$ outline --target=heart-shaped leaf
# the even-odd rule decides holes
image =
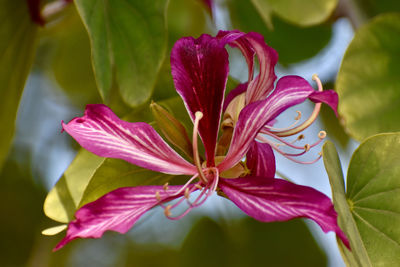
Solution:
[[[323,149],[325,166],[331,182],[335,206],[339,215],[339,224],[349,237],[353,256],[359,266],[394,266],[400,262],[400,164],[400,133],[395,133],[377,135],[367,139],[360,146],[353,155],[349,166],[347,178],[347,191],[345,196],[340,166],[335,148],[332,143],[327,143]],[[349,251],[345,252],[350,255]]]
[[[360,141],[367,137],[378,133],[387,132],[400,131],[400,81],[399,77],[400,61],[400,55],[399,51],[400,43],[400,14],[384,14],[377,17],[357,31],[353,40],[349,46],[346,52],[341,65],[336,83],[336,89],[339,95],[339,114],[343,117],[345,125],[351,135],[356,139]]]

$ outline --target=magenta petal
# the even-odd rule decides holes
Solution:
[[[242,210],[250,216],[262,222],[285,221],[296,218],[301,217],[312,219],[321,227],[324,232],[334,231],[347,247],[349,244],[347,238],[337,224],[337,214],[330,199],[325,195],[318,191],[310,187],[298,185],[279,179],[265,179],[265,177],[246,177],[235,179],[221,179],[220,186],[221,190]]]
[[[241,51],[245,59],[248,66],[248,79],[249,81],[253,79],[254,71],[254,56],[255,52],[251,45],[245,37],[246,35],[247,34],[242,32],[235,30],[231,31],[219,31],[217,35],[217,39],[218,37],[224,45],[228,44],[233,47],[239,48]]]
[[[171,69],[176,89],[183,99],[186,107],[193,120],[195,112],[200,111],[203,113],[203,117],[200,121],[199,126],[199,134],[205,146],[208,166],[214,165],[214,157],[225,89],[229,69],[228,62],[228,53],[218,39],[207,35],[203,35],[197,39],[190,37],[183,38],[177,41],[172,49],[171,56]]]
[[[260,68],[258,76],[253,80],[249,81],[249,85],[246,94],[246,103],[251,103],[256,101],[265,99],[270,93],[273,89],[276,76],[274,70],[276,64],[278,60],[278,55],[276,51],[265,43],[264,38],[260,34],[252,32],[253,33],[248,33],[245,37],[250,44],[252,48],[255,52],[257,56],[259,63]]]
[[[105,105],[100,104],[96,105],[87,105],[84,116],[71,120],[68,124],[62,123],[63,129],[67,132],[84,148],[101,157],[119,158],[141,167],[160,172],[171,174],[186,174],[190,175],[196,173],[196,167],[184,159],[171,148],[158,134],[150,125],[140,122],[132,123],[121,120]]]
[[[107,194],[95,201],[87,204],[78,210],[75,214],[76,219],[69,223],[66,235],[53,250],[57,250],[61,248],[71,241],[77,238],[100,238],[106,230],[110,230],[122,233],[126,233],[142,215],[152,208],[160,203],[168,201],[182,196],[182,193],[170,198],[170,195],[180,189],[183,186],[170,186],[167,192],[160,186],[140,186],[136,187],[131,187],[119,188]],[[159,198],[155,196],[157,191],[159,195]]]
[[[276,77],[274,70],[276,64],[278,60],[278,56],[277,52],[266,44],[262,35],[258,33],[252,32],[246,34],[236,31],[220,31],[217,36],[222,42],[230,44],[231,46],[238,47],[241,51],[246,60],[249,70],[249,84],[246,95],[246,103],[251,103],[260,100],[265,99],[273,89],[274,84]],[[253,79],[254,63],[254,53],[257,56],[260,68],[258,76]]]
[[[234,132],[229,150],[225,158],[218,166],[219,170],[223,171],[233,166],[244,157],[251,143],[255,138],[258,133],[263,126],[269,123],[277,117],[283,111],[292,106],[299,104],[304,101],[315,91],[307,81],[298,76],[285,76],[278,81],[276,88],[270,96],[266,99],[251,103],[242,110],[239,116],[238,121],[235,127]]]
[[[260,143],[254,140],[251,145],[249,150],[246,155],[246,164],[249,170],[251,170],[251,176],[260,176],[265,177],[269,179],[274,179],[276,170],[275,159],[273,151],[270,145],[266,143]]]
[[[317,103],[321,102],[327,104],[332,108],[336,115],[337,117],[338,115],[337,111],[338,101],[338,96],[336,92],[332,90],[327,90],[321,92],[317,91],[313,92],[309,97],[310,100]]]

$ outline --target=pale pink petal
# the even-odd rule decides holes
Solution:
[[[232,201],[243,211],[250,216],[260,221],[264,222],[285,221],[296,218],[301,217],[312,219],[321,227],[324,232],[333,231],[349,247],[349,243],[345,235],[339,227],[337,223],[337,214],[330,199],[325,195],[318,191],[310,187],[298,185],[279,179],[267,179],[264,177],[246,177],[235,179],[221,179],[219,187],[228,197]]]
[[[218,166],[221,172],[233,166],[242,159],[249,148],[250,145],[262,127],[274,120],[277,116],[288,108],[301,103],[305,101],[310,95],[314,95],[314,100],[323,100],[328,98],[321,97],[317,99],[318,95],[330,94],[326,91],[320,92],[315,91],[311,85],[305,80],[298,76],[285,76],[278,81],[276,88],[267,99],[254,102],[248,105],[241,111],[237,124],[236,124],[230,147],[226,157]]]
[[[68,124],[62,123],[63,129],[67,132],[84,148],[97,155],[102,157],[119,158],[141,167],[160,172],[171,174],[186,174],[190,175],[196,173],[196,167],[184,159],[171,148],[157,133],[150,125],[140,122],[132,123],[121,120],[105,105],[99,104],[97,105],[87,105],[84,116],[72,119]]]
[[[231,101],[237,96],[241,94],[247,90],[247,82],[245,83],[239,84],[238,86],[231,91],[229,93],[226,97],[224,101],[223,107],[223,111],[225,111]]]
[[[127,187],[117,189],[107,194],[95,201],[87,204],[78,210],[75,214],[76,219],[69,223],[66,235],[53,250],[57,250],[61,248],[71,241],[77,238],[100,238],[104,232],[110,230],[122,233],[126,233],[142,215],[155,206],[161,203],[169,201],[182,196],[183,192],[174,196],[170,195],[178,190],[183,186],[169,186],[168,191],[164,191],[163,186],[139,186],[137,187]],[[157,192],[158,197],[155,196]]]
[[[218,39],[207,35],[203,35],[196,39],[190,37],[186,37],[177,41],[172,49],[171,56],[171,66],[172,74],[176,89],[183,99],[186,107],[193,120],[195,112],[200,111],[203,113],[203,117],[200,121],[199,126],[199,134],[205,147],[208,166],[213,166],[215,150],[226,84],[229,70],[228,61],[228,53]]]
[[[270,145],[266,143],[260,143],[254,140],[251,145],[249,150],[246,155],[246,163],[247,167],[251,172],[250,176],[260,176],[265,177],[269,179],[274,179],[276,170],[275,159],[273,151]]]

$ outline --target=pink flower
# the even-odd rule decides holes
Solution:
[[[279,114],[288,108],[302,102],[308,98],[316,102],[325,102],[336,108],[337,100],[332,102],[332,95],[337,96],[333,91],[315,91],[302,77],[288,76],[281,79],[273,91],[275,77],[273,69],[277,59],[276,52],[265,44],[262,37],[255,33],[234,32],[221,32],[216,38],[205,34],[196,39],[189,37],[178,40],[171,51],[171,61],[172,73],[176,89],[182,98],[193,122],[193,162],[188,162],[170,147],[148,123],[131,123],[121,120],[105,105],[88,105],[83,117],[76,118],[67,124],[63,123],[63,129],[67,132],[83,147],[99,156],[123,159],[138,166],[163,173],[189,176],[187,183],[183,185],[143,186],[119,188],[80,208],[75,215],[76,219],[69,223],[66,236],[54,249],[59,249],[75,238],[99,238],[107,229],[123,233],[127,232],[144,213],[156,206],[160,206],[164,209],[166,217],[172,219],[180,219],[192,209],[199,206],[216,191],[229,199],[250,216],[263,222],[282,221],[304,216],[313,220],[326,232],[333,231],[348,245],[347,239],[337,224],[337,215],[329,198],[316,190],[275,178],[275,162],[270,144],[254,141]],[[243,52],[249,65],[250,78],[245,90],[246,98],[231,126],[231,134],[225,135],[231,141],[228,146],[224,145],[224,133],[217,143],[224,100],[225,88],[229,70],[226,43],[239,47]],[[205,161],[201,162],[198,150],[197,135],[199,135],[205,147]],[[253,79],[253,56],[255,52],[260,63],[260,74]],[[186,205],[186,210],[180,214],[175,214],[178,205]],[[197,197],[190,196],[194,191],[200,191]],[[227,153],[222,152],[227,147]],[[242,161],[246,155],[246,162]]]

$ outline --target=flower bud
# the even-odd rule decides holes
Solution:
[[[174,116],[161,106],[154,102],[150,104],[151,111],[158,126],[167,140],[180,149],[190,158],[193,158],[192,144],[184,127]]]

